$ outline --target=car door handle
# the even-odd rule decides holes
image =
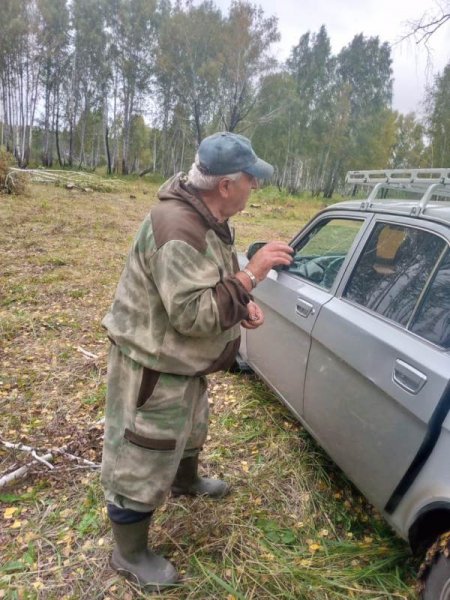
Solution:
[[[400,359],[397,359],[394,364],[393,377],[394,382],[398,384],[400,387],[413,394],[417,394],[423,387],[427,381],[427,377],[426,375]]]
[[[300,298],[297,298],[296,307],[296,314],[305,318],[312,314],[312,316],[315,312],[314,305]]]

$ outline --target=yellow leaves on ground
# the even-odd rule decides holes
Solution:
[[[13,515],[18,511],[18,508],[16,507],[9,507],[5,509],[4,514],[4,518],[7,519],[12,519]]]
[[[275,556],[271,553],[266,552],[261,554],[261,558],[269,561],[273,561],[275,560]]]
[[[27,531],[22,534],[17,535],[17,541],[18,543],[27,545],[29,542],[34,540],[38,538],[39,537],[35,532],[31,531]]]
[[[32,583],[34,589],[39,591],[45,588],[45,585],[42,580],[39,579]]]
[[[234,404],[238,401],[238,398],[231,394],[227,394],[225,397],[224,402],[225,405]]]
[[[300,559],[295,562],[299,565],[299,566],[307,568],[311,567],[313,561],[310,559]]]
[[[12,529],[20,529],[22,526],[27,524],[29,522],[26,520],[20,520],[18,517],[22,511],[20,511],[18,507],[7,507],[4,511],[3,516],[5,520],[13,521],[8,525]]]
[[[363,546],[368,546],[372,544],[373,542],[373,538],[369,537],[370,536],[365,536],[363,540]]]
[[[308,550],[313,554],[318,551],[323,549],[322,546],[315,541],[311,539],[307,539],[306,542],[308,545]]]
[[[56,543],[59,545],[64,545],[64,548],[62,548],[61,553],[63,557],[68,558],[71,554],[73,550],[73,546],[75,539],[75,532],[66,527],[64,533]]]

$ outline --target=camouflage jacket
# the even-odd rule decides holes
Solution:
[[[249,294],[234,275],[238,268],[232,233],[227,223],[219,223],[202,201],[187,184],[184,175],[178,174],[161,187],[158,194],[160,201],[146,217],[134,241],[118,285],[112,305],[102,323],[111,341],[119,346],[122,352],[140,364],[157,371],[185,375],[196,375],[209,373],[232,366],[239,345],[240,321],[248,316],[247,304],[250,299]]]

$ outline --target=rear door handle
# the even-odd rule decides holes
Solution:
[[[296,314],[305,318],[309,316],[310,314],[314,315],[315,312],[314,305],[300,298],[297,298],[296,305]]]
[[[415,368],[400,359],[397,359],[394,364],[393,377],[394,382],[409,393],[416,394],[422,389],[427,381],[427,376]]]

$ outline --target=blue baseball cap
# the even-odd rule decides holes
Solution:
[[[200,144],[198,149],[196,165],[203,174],[216,176],[232,174],[241,171],[251,175],[258,179],[269,179],[272,177],[274,170],[270,164],[257,157],[252,147],[249,139],[241,135],[229,132],[220,132],[205,138]]]

